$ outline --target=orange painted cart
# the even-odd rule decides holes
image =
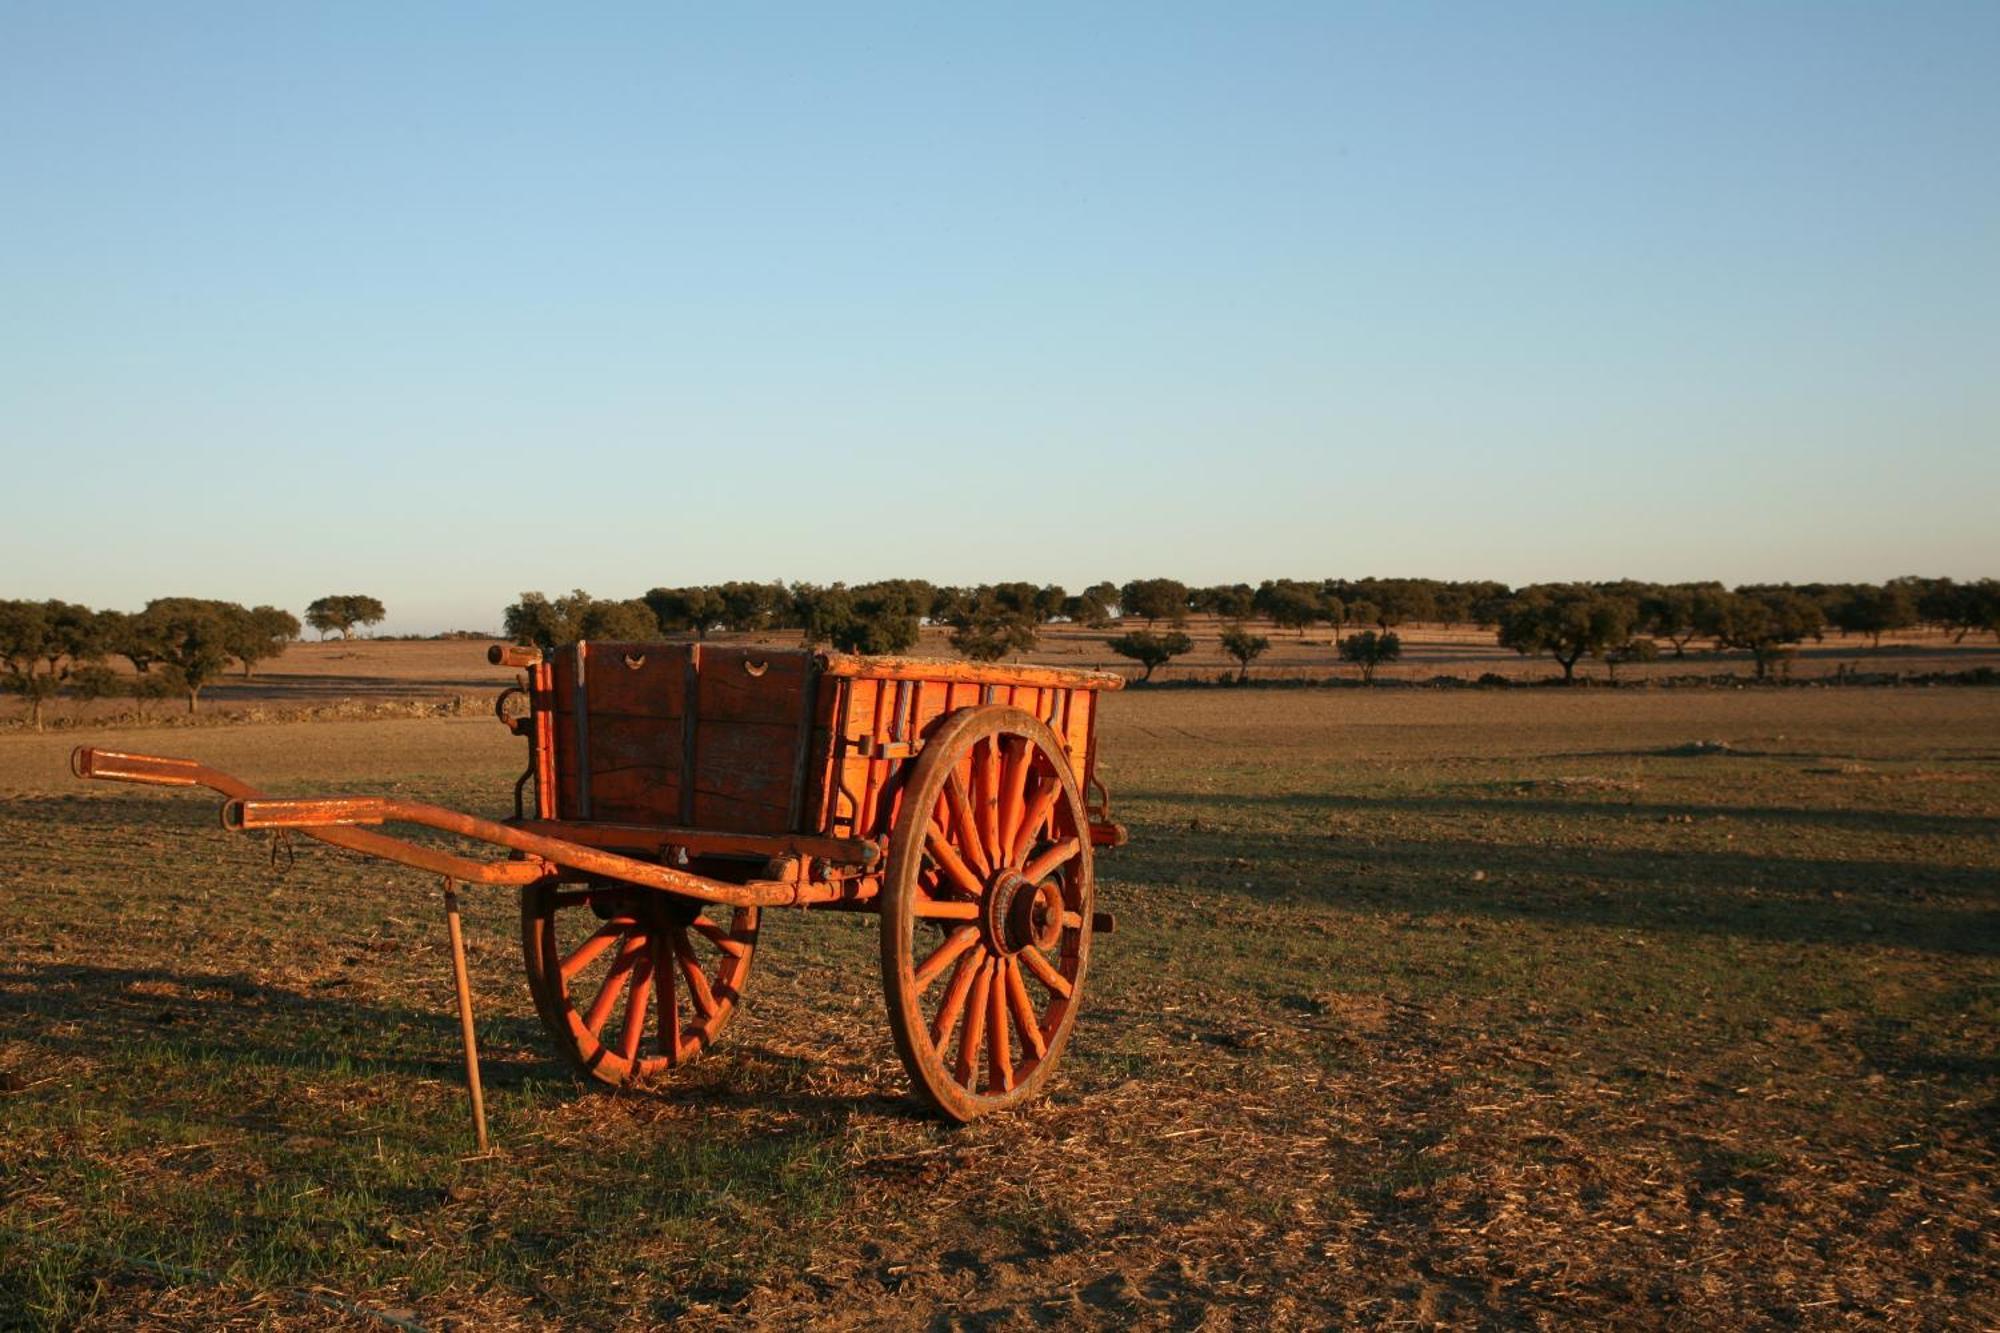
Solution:
[[[530,749],[511,819],[494,821],[386,796],[268,799],[235,778],[190,761],[79,748],[71,761],[79,777],[215,789],[224,795],[223,824],[233,830],[286,829],[443,875],[473,1111],[483,1149],[486,1135],[456,899],[459,883],[519,886],[528,989],[558,1050],[583,1073],[614,1086],[654,1079],[702,1053],[729,1024],[748,984],[763,910],[777,906],[874,911],[881,917],[881,964],[890,1028],[917,1092],[944,1114],[961,1121],[1035,1097],[1052,1075],[1075,1023],[1094,934],[1112,927],[1094,905],[1093,848],[1124,842],[1095,771],[1099,693],[1124,683],[1109,673],[688,644],[580,642],[552,652],[495,647],[488,660],[526,673],[495,709]],[[507,848],[508,859],[484,860],[371,831],[388,822],[424,826]]]

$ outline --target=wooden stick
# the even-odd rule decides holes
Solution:
[[[477,1052],[473,1012],[455,881],[447,876],[444,880],[444,896],[466,1067],[467,1081],[475,1129],[477,1150],[483,1154],[490,1149]]]

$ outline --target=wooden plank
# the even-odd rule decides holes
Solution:
[[[795,725],[716,721],[703,718],[697,734],[694,785],[698,794],[706,793],[786,808],[790,805],[792,748],[798,732]]]
[[[1001,665],[888,657],[869,657],[826,652],[821,658],[821,669],[831,675],[884,680],[928,680],[1000,685],[1054,685],[1074,688],[1116,690],[1124,687],[1124,677],[1113,673],[1017,664]]]
[[[656,643],[642,644],[594,643],[590,645],[589,704],[594,733],[598,719],[614,714],[678,718],[684,711],[684,674],[692,645]]]
[[[811,677],[811,656],[804,651],[733,648],[707,648],[703,655],[699,683],[698,715],[704,725],[713,720],[782,724],[795,729],[800,712],[799,696]]]

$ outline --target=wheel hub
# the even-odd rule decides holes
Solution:
[[[984,901],[983,929],[988,945],[999,954],[1012,955],[1031,945],[1044,950],[1052,949],[1060,942],[1064,907],[1061,888],[1053,878],[1036,884],[1014,871],[1006,871],[989,888]]]

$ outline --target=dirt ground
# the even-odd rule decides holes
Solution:
[[[11,921],[0,941],[0,1326],[487,1328],[632,1325],[957,1328],[1576,1325],[1993,1327],[2000,1324],[1995,1185],[2000,1084],[2000,691],[1944,687],[1870,690],[1150,691],[1112,697],[1103,744],[1107,777],[1133,842],[1099,861],[1101,902],[1119,921],[1095,951],[1077,1035],[1050,1096],[1027,1110],[951,1129],[913,1106],[885,1026],[871,916],[774,912],[761,937],[746,1010],[713,1053],[657,1090],[592,1092],[554,1063],[524,990],[512,901],[491,891],[468,908],[495,1155],[471,1158],[436,888],[418,874],[313,846],[274,866],[268,843],[223,833],[203,796],[74,782],[63,759],[77,741],[194,755],[283,792],[383,790],[498,815],[522,763],[521,743],[476,715],[0,736],[0,896]],[[423,646],[447,691],[485,671],[451,674],[463,644]]]

